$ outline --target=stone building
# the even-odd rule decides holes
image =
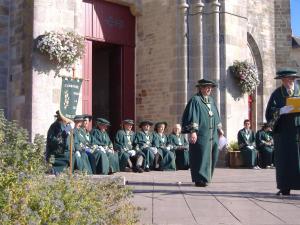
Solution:
[[[293,65],[293,67],[296,67],[300,72],[300,37],[293,36],[292,39],[292,45],[291,58]]]
[[[77,108],[77,113],[92,113],[96,117],[102,116],[112,121],[113,130],[117,129],[122,119],[133,118],[137,121],[144,119],[156,121],[164,120],[171,124],[179,122],[186,102],[196,92],[195,85],[200,78],[209,78],[219,82],[219,88],[214,93],[220,112],[224,129],[229,139],[234,139],[245,118],[251,117],[253,127],[264,120],[264,112],[269,96],[276,84],[274,78],[276,68],[290,65],[289,59],[291,52],[290,5],[289,0],[158,0],[0,0],[0,104],[8,118],[18,120],[22,126],[27,128],[32,136],[37,133],[45,134],[60,103],[61,79],[58,75],[72,76],[72,71],[58,70],[56,66],[35,49],[34,40],[46,31],[61,30],[72,30],[86,37],[86,51],[83,59],[75,65],[75,76],[84,78]],[[239,90],[228,69],[235,60],[247,60],[255,64],[259,72],[260,85],[252,96],[240,96]]]

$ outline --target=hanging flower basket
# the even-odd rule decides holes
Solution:
[[[255,65],[252,64],[246,61],[235,61],[232,66],[228,67],[231,73],[234,77],[240,87],[243,94],[252,94],[258,86],[260,82],[258,78],[258,72]]]
[[[83,56],[85,48],[84,37],[81,36],[73,32],[65,32],[49,31],[51,32],[46,32],[37,39],[37,43],[36,48],[42,53],[48,55],[49,59],[56,62],[59,67],[64,67],[70,69],[75,62]]]

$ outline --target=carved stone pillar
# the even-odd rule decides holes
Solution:
[[[211,5],[211,10],[213,22],[212,37],[212,72],[212,77],[219,85],[220,81],[220,50],[219,37],[220,33],[219,28],[219,21],[220,15],[219,17],[221,3],[220,5],[219,0],[214,0]],[[220,109],[220,89],[216,87],[215,94],[215,99],[218,109]]]
[[[178,99],[177,106],[176,105],[177,111],[178,119],[181,118],[182,112],[187,102],[187,77],[188,75],[187,70],[188,68],[187,55],[187,11],[189,6],[186,2],[186,0],[177,0],[178,8],[177,31],[177,76],[176,80],[177,96],[177,101]]]
[[[190,0],[189,21],[189,71],[188,90],[189,96],[194,94],[194,88],[196,84],[199,79],[203,78],[203,27],[202,23],[203,9],[204,5],[201,0]]]

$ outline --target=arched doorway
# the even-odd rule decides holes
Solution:
[[[82,92],[83,113],[92,114],[95,118],[99,117],[103,117],[109,120],[112,125],[110,131],[113,136],[119,127],[123,119],[128,118],[135,119],[135,77],[134,73],[135,39],[135,17],[130,13],[130,8],[101,0],[84,0],[84,17],[85,23],[84,32],[86,40],[86,53],[83,62],[83,74],[84,78]]]
[[[261,83],[260,84],[256,90],[248,99],[249,115],[249,119],[250,119],[252,123],[251,125],[253,130],[257,130],[257,124],[264,121],[263,100],[263,66],[260,51],[256,42],[253,37],[250,33],[247,33],[248,53],[247,60],[255,65],[258,71],[258,76]]]

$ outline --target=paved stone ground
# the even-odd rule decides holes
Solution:
[[[183,224],[192,225],[196,224],[207,225],[236,225],[240,224],[251,225],[273,225],[278,224],[300,225],[300,191],[292,191],[291,196],[284,197],[276,196],[275,169],[256,170],[244,169],[216,169],[212,183],[206,188],[195,187],[191,181],[190,175],[190,171],[160,172],[155,171],[141,174],[129,173],[119,173],[118,175],[125,176],[128,185],[134,188],[134,204],[143,208],[140,212],[140,224]]]

